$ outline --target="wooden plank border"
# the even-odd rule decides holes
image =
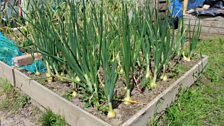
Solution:
[[[10,80],[14,83],[16,87],[20,89],[26,94],[31,97],[31,99],[35,101],[43,107],[51,109],[54,112],[63,116],[68,123],[73,126],[109,126],[114,124],[109,124],[101,119],[100,119],[80,108],[76,106],[72,103],[35,81],[30,79],[29,77],[18,70],[7,66],[6,64],[0,62],[0,76]],[[182,76],[171,85],[164,91],[155,98],[143,108],[134,115],[129,119],[122,124],[122,126],[142,126],[147,124],[150,118],[159,113],[161,113],[175,100],[177,95],[180,88],[186,88],[190,86],[195,82],[202,71],[205,67],[208,61],[208,57],[204,56],[202,60],[201,60]],[[4,73],[9,70],[8,76]],[[7,69],[1,70],[6,67]],[[13,77],[13,82],[12,80]]]
[[[14,72],[13,67],[11,67],[4,63],[0,61],[0,77],[3,78],[7,79],[10,83],[10,84],[14,86],[15,84]]]
[[[201,19],[199,20],[208,21],[223,21],[224,20],[222,16],[213,17],[205,16],[197,16],[189,14],[185,14],[187,15],[184,15],[184,19],[191,20],[198,20],[199,17]]]

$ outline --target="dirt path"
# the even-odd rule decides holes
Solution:
[[[28,105],[26,106],[25,107],[18,110],[16,111],[18,112],[7,111],[9,110],[5,111],[0,111],[0,126],[34,126],[38,125],[38,117],[41,115],[35,112],[32,111],[36,111],[32,105]]]
[[[0,115],[4,117],[1,118],[1,126],[35,126],[35,124],[33,123],[28,119],[22,115],[17,114],[13,115],[7,116],[7,114],[3,112],[0,112]]]
[[[34,107],[31,103],[30,100],[24,100],[25,97],[19,93],[12,93],[12,91],[8,91],[8,96],[7,93],[3,92],[3,88],[1,86],[0,88],[0,126],[37,126],[41,124],[38,124],[42,113],[41,112],[38,108]]]

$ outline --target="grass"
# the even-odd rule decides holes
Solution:
[[[180,92],[177,100],[166,110],[164,115],[157,120],[148,125],[162,126],[168,126],[166,125],[175,126],[200,126],[204,125],[213,126],[219,126],[224,125],[224,38],[221,39],[209,40],[203,41],[199,44],[197,50],[198,52],[209,56],[209,61],[206,69],[203,73],[201,77],[190,89]]]
[[[15,112],[21,108],[22,108],[28,103],[29,99],[28,97],[20,93],[14,91],[13,87],[9,84],[9,82],[5,81],[7,80],[0,79],[0,95],[2,98],[0,100],[1,100],[0,105],[0,110],[4,111],[5,110],[12,110],[12,112]]]
[[[54,114],[51,110],[47,110],[42,116],[40,120],[42,126],[66,126],[66,124],[65,119],[58,115]]]

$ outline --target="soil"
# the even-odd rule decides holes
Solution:
[[[119,124],[127,120],[128,119],[141,109],[152,100],[161,93],[165,90],[174,82],[194,65],[200,60],[199,56],[196,56],[191,62],[181,61],[180,60],[179,65],[181,65],[182,72],[177,72],[174,77],[171,73],[176,72],[174,66],[174,71],[169,71],[171,72],[167,73],[168,76],[168,80],[166,81],[162,81],[158,80],[156,88],[152,89],[147,89],[143,92],[139,91],[139,90],[135,85],[131,93],[132,97],[131,95],[132,100],[139,102],[140,103],[135,104],[127,105],[121,102],[117,102],[114,109],[116,113],[116,118],[114,119],[108,119],[105,113],[98,111],[94,108],[90,107],[89,108],[85,108],[83,103],[76,99],[75,103],[74,100],[72,102],[78,106],[98,117],[102,119],[111,124]],[[57,81],[50,83],[45,82],[47,81],[38,81],[41,83],[58,94],[64,97],[67,91],[68,92],[72,92],[73,88],[71,83],[64,83]],[[118,92],[119,95],[122,94],[124,95],[125,91],[124,90],[125,85],[124,80],[118,80],[117,84],[116,85],[115,96]],[[36,78],[34,74],[27,73],[23,71],[23,72],[32,78]],[[46,75],[42,75],[38,78],[44,77]]]
[[[35,107],[30,103],[27,103],[25,106],[15,111],[13,110],[8,109],[6,110],[0,110],[0,126],[35,126],[40,125],[39,123],[39,119],[41,115],[41,114],[40,110]],[[0,102],[1,102],[8,97],[7,96],[3,94],[1,95],[0,96]]]
[[[22,108],[15,113],[14,113],[10,111],[0,111],[0,125],[3,126],[37,126],[38,124],[38,122],[40,115],[33,113],[34,110],[32,109],[35,108],[31,105],[28,105],[23,108]]]

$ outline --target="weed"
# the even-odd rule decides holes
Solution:
[[[0,88],[2,88],[4,93],[8,93],[6,94],[11,93],[13,92],[13,88],[8,81],[4,79],[0,79]]]
[[[62,96],[65,98],[70,101],[72,100],[73,96],[72,95],[72,91],[67,91],[69,92],[64,92],[66,93]]]
[[[50,110],[47,110],[42,116],[40,122],[41,120],[41,125],[44,126],[65,126],[66,124],[65,120],[60,116],[55,114]]]
[[[29,97],[18,92],[15,92],[13,87],[12,86],[9,82],[3,79],[0,79],[0,87],[2,90],[0,93],[2,98],[0,104],[0,110],[12,110],[12,112],[16,112],[18,109],[22,108],[28,103],[29,99]]]
[[[0,109],[1,111],[8,110],[10,106],[10,102],[9,99],[3,99],[2,101],[1,99],[0,105]]]
[[[28,105],[28,103],[30,99],[28,96],[19,94],[18,92],[15,97],[14,95],[15,99],[15,102],[13,104],[13,110],[15,111],[19,109],[19,108],[23,108],[27,103]]]

